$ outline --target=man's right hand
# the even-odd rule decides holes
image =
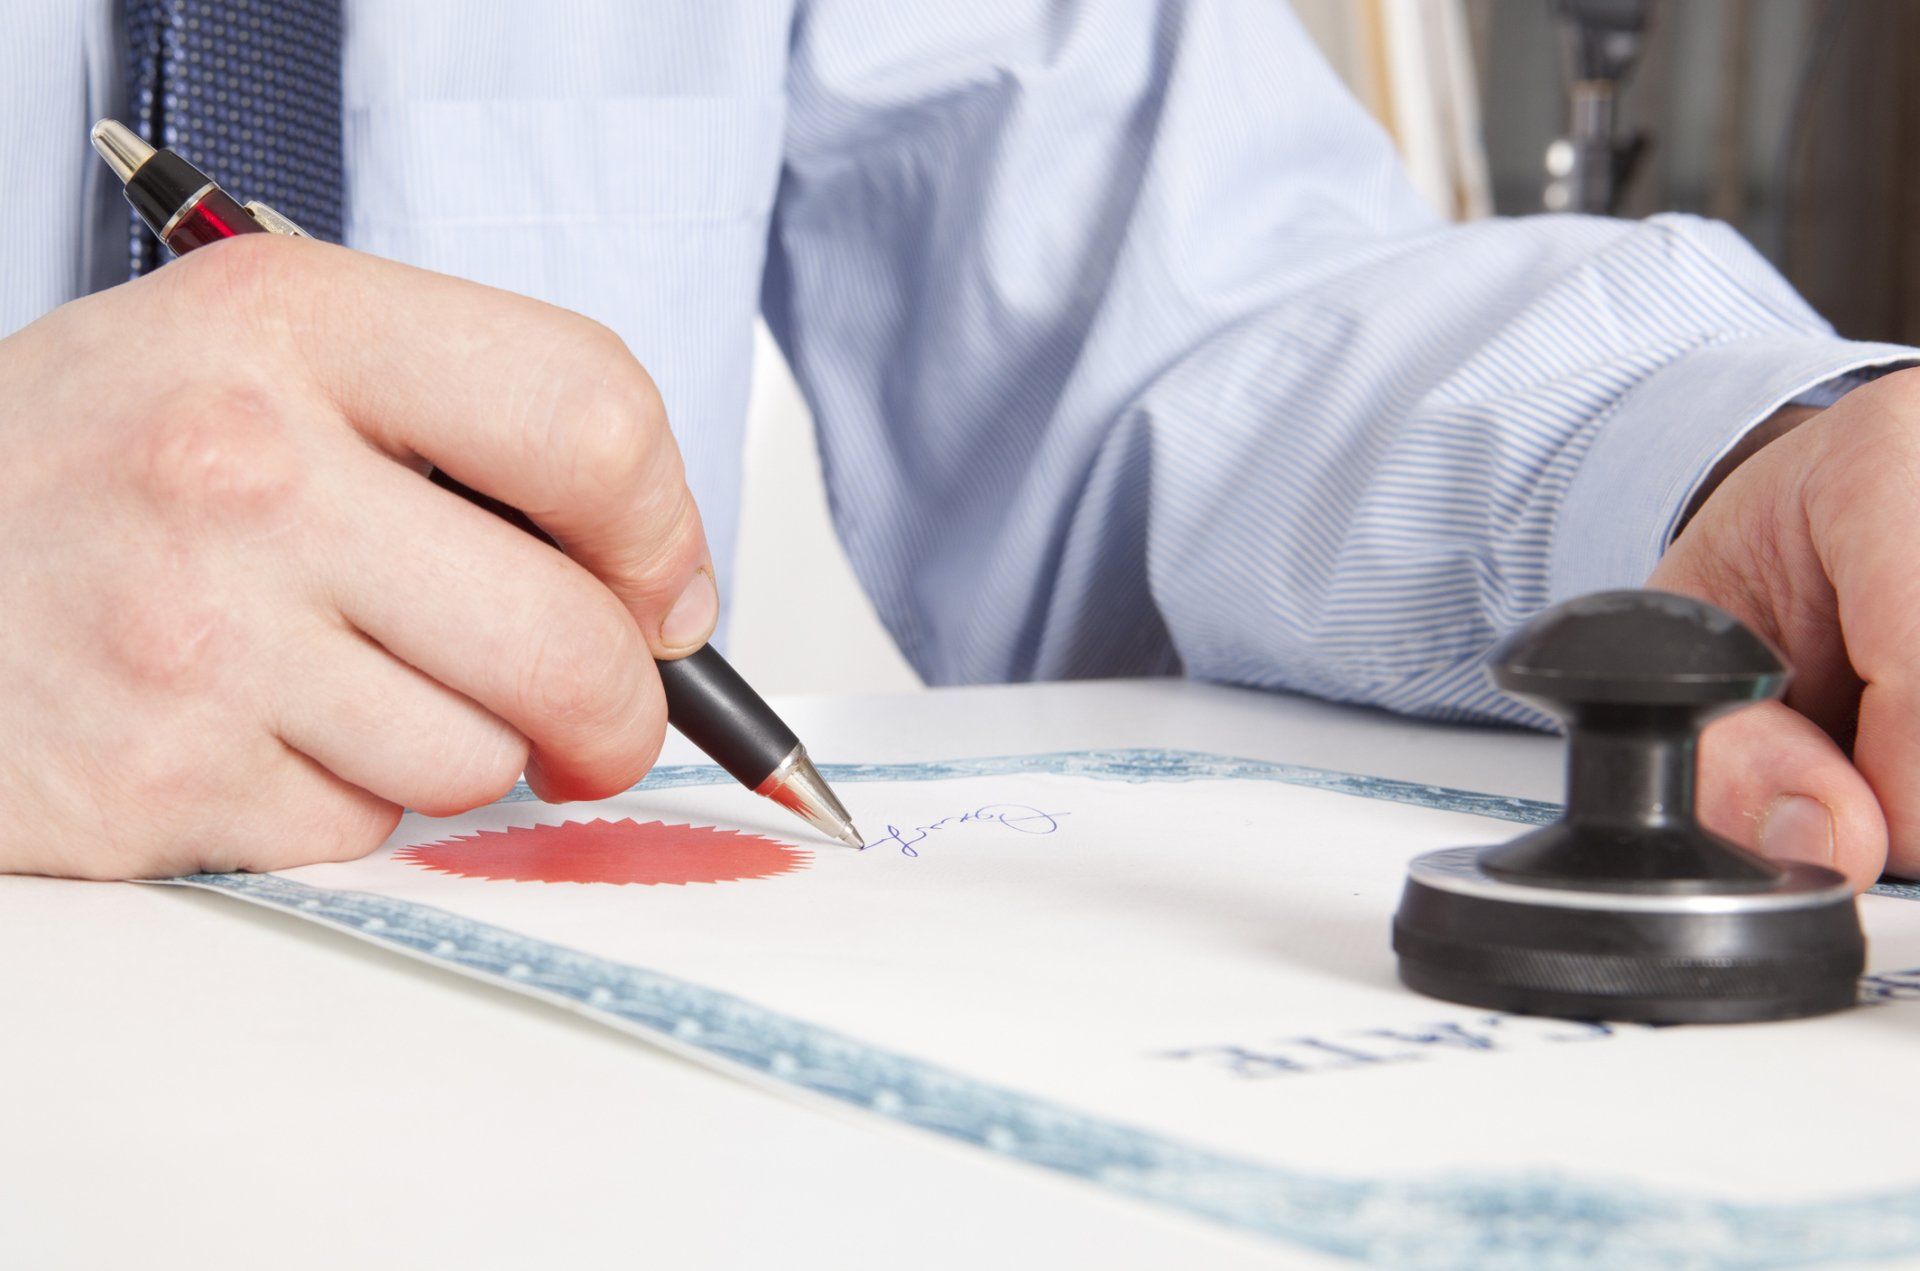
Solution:
[[[618,338],[590,320],[531,300],[317,243],[254,234],[206,248],[147,277],[67,305],[0,343],[0,870],[111,879],[286,866],[358,857],[388,837],[404,807],[442,816],[493,801],[522,773],[548,799],[605,797],[637,781],[659,753],[666,713],[652,657],[690,653],[711,635],[718,607],[705,539],[654,384]],[[564,555],[425,479],[429,465],[525,511],[566,549]]]

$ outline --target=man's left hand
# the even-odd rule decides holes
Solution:
[[[1764,444],[1719,481],[1658,565],[1647,585],[1706,599],[1741,618],[1780,648],[1795,671],[1785,701],[1738,711],[1708,728],[1703,743],[1700,808],[1711,828],[1771,856],[1833,865],[1863,888],[1885,871],[1920,875],[1920,369],[1886,374]]]

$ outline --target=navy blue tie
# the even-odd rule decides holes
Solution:
[[[341,0],[122,0],[131,56],[130,101],[133,126],[152,144],[176,150],[240,199],[266,202],[317,238],[339,241],[342,228]],[[132,272],[143,273],[162,263],[168,253],[135,218],[132,236]]]

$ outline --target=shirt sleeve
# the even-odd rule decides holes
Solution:
[[[1586,590],[1643,583],[1700,480],[1752,425],[1839,377],[1915,357],[1912,349],[1842,342],[1734,232],[1681,215],[1634,222],[1557,215],[1449,225],[1420,203],[1386,138],[1346,94],[1283,3],[1234,0],[1084,5],[997,0],[902,7],[884,0],[821,0],[801,7],[794,33],[786,156],[764,287],[765,310],[815,413],[834,518],[857,572],[904,651],[932,683],[1179,672],[1447,718],[1516,717],[1486,685],[1480,663],[1498,636],[1545,605]]]

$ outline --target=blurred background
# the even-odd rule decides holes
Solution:
[[[1675,209],[1732,223],[1846,336],[1920,344],[1920,240],[1912,232],[1920,199],[1920,0],[1294,0],[1293,8],[1356,96],[1392,135],[1417,186],[1435,207],[1453,219],[1570,211],[1638,217]],[[887,693],[920,687],[858,587],[830,526],[807,409],[764,329],[759,339],[728,650],[741,671],[767,693]],[[787,567],[797,552],[826,564],[801,585]]]

